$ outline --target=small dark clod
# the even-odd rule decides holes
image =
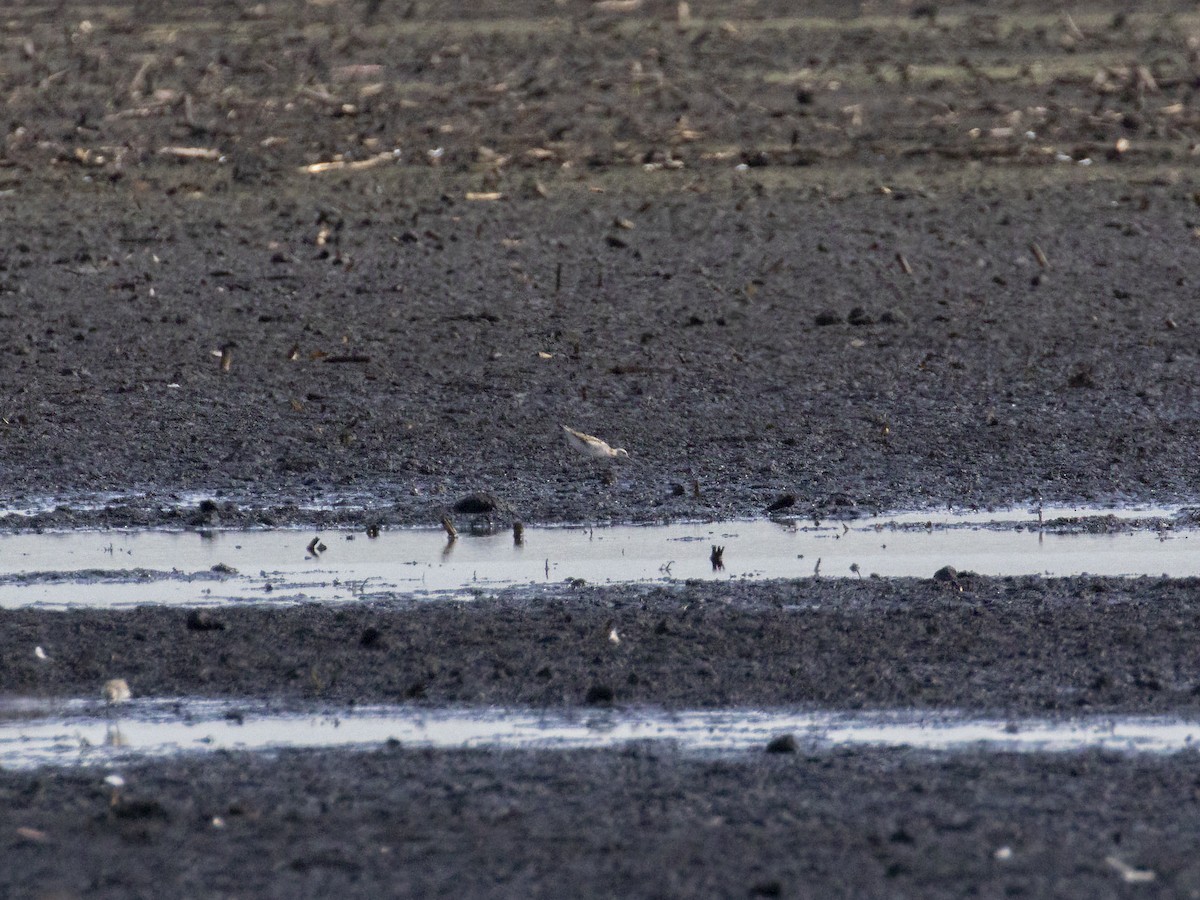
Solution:
[[[615,692],[611,686],[604,684],[593,684],[587,691],[585,697],[585,703],[588,705],[604,705],[613,704],[615,697]]]
[[[409,685],[404,692],[404,697],[411,700],[423,698],[426,693],[426,686],[423,682],[417,681]]]
[[[163,819],[170,819],[165,807],[157,801],[152,799],[119,799],[112,807],[112,813],[116,818],[130,820]]]
[[[369,626],[363,630],[358,643],[364,648],[369,649],[382,649],[386,648],[386,641],[382,632],[373,626]]]
[[[777,880],[768,880],[755,883],[749,890],[750,897],[781,897],[783,893],[782,883]]]
[[[831,310],[825,310],[817,314],[815,318],[815,325],[822,327],[839,324],[844,321],[840,314]]]
[[[867,326],[875,323],[876,319],[862,307],[854,307],[848,315],[847,321],[854,326]]]
[[[203,610],[192,610],[189,614],[186,620],[186,626],[188,630],[200,632],[225,630],[226,625],[207,611]]]
[[[766,509],[767,513],[777,512],[791,507],[795,505],[797,499],[794,494],[789,493],[778,496]]]
[[[1067,383],[1069,387],[1074,389],[1091,388],[1096,388],[1096,380],[1091,369],[1086,367],[1080,369],[1069,376]]]
[[[795,735],[788,733],[774,737],[766,746],[766,752],[775,754],[786,753],[793,753],[797,752],[798,747]]]

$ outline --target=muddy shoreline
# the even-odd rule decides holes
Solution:
[[[5,775],[0,780],[0,827],[10,838],[0,882],[13,896],[151,896],[167,882],[194,896],[479,896],[809,896],[817,885],[822,895],[960,897],[966,891],[1084,898],[1127,896],[1132,889],[1186,895],[1200,887],[1193,851],[1197,838],[1191,753],[1182,759],[1086,754],[1057,757],[845,751],[812,757],[766,754],[731,760],[679,756],[667,748],[634,747],[618,752],[431,753],[392,748],[366,753],[233,754],[122,769],[126,784],[115,799],[102,771]],[[1110,859],[1154,876],[1155,884],[1128,886]],[[1172,801],[1146,805],[1145,796],[1170,797]],[[64,854],[75,861],[68,869],[57,864]]]
[[[855,581],[822,579],[734,584],[689,584],[672,588],[588,587],[511,591],[470,601],[210,608],[198,612],[149,606],[123,611],[8,610],[0,618],[0,682],[10,696],[93,697],[108,678],[125,678],[138,696],[211,696],[363,704],[574,706],[594,702],[667,707],[782,706],[966,709],[1016,715],[1055,712],[1188,712],[1200,709],[1200,678],[1193,665],[1195,629],[1200,628],[1200,582],[1194,579],[964,578],[957,584],[909,579]]]

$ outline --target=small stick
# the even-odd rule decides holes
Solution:
[[[514,543],[515,546],[522,546],[524,541],[524,529],[523,524],[519,521],[514,521],[512,526]]]
[[[1044,252],[1036,242],[1031,242],[1029,248],[1037,262],[1042,269],[1049,269],[1049,262]]]
[[[896,259],[902,272],[906,275],[911,275],[913,271],[905,256],[901,253],[896,253]]]
[[[444,515],[441,520],[441,524],[447,535],[449,541],[452,542],[458,539],[458,533],[453,523],[448,515]]]

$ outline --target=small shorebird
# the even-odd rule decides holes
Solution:
[[[584,455],[594,458],[610,458],[629,457],[628,452],[622,448],[613,448],[606,442],[592,435],[584,433],[563,425],[564,436],[569,445]]]

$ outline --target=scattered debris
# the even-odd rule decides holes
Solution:
[[[347,171],[352,172],[365,170],[399,158],[399,151],[387,151],[375,155],[366,159],[349,161],[342,159],[316,163],[300,167],[299,172],[309,174],[321,174],[332,171]]]
[[[724,569],[723,555],[725,546],[711,545],[710,560],[713,571],[720,571]]]
[[[201,147],[173,146],[165,146],[158,149],[159,155],[168,156],[184,161],[196,160],[213,161],[221,161],[224,157],[219,150]]]
[[[1135,868],[1122,860],[1114,856],[1108,856],[1104,860],[1109,866],[1119,873],[1123,881],[1127,883],[1148,883],[1156,880],[1156,873],[1151,870],[1144,870]]]

